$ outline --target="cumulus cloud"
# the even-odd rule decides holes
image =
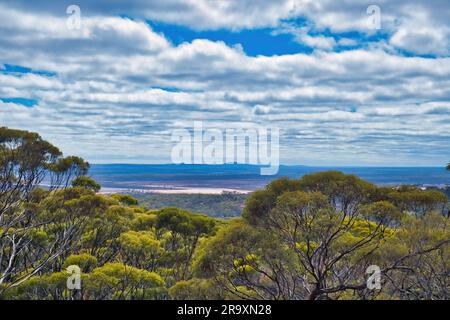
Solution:
[[[129,14],[142,19],[148,19],[181,25],[186,25],[198,30],[226,28],[236,30],[247,28],[274,26],[282,19],[293,16],[297,0],[260,1],[256,0],[174,0],[156,1],[140,0],[118,1],[112,3],[108,0],[91,1],[87,0],[78,0],[77,4],[85,15],[118,15]],[[64,0],[57,3],[43,0],[38,0],[31,2],[23,0],[17,1],[9,1],[8,5],[24,10],[31,10],[41,12],[49,12],[55,15],[65,15],[65,9],[73,2]]]
[[[328,30],[336,34],[356,31],[370,36],[380,32],[388,35],[390,44],[396,48],[423,55],[429,54],[443,56],[449,56],[450,20],[450,7],[447,0],[421,0],[412,2],[407,0],[381,0],[376,3],[380,10],[381,30],[374,30],[369,26],[373,13],[366,10],[373,5],[372,1],[349,0],[345,1],[323,0],[279,0],[271,1],[249,0],[176,0],[156,1],[140,0],[118,1],[113,2],[106,0],[93,1],[79,0],[77,4],[81,9],[83,17],[100,16],[117,16],[126,14],[138,18],[185,26],[195,30],[209,30],[226,29],[236,31],[244,29],[266,28],[283,29],[287,21],[306,20],[308,31],[318,32]],[[63,29],[55,28],[48,16],[64,17],[66,8],[73,3],[67,0],[57,2],[44,0],[27,1],[23,0],[6,1],[8,7],[22,11],[36,13],[37,18],[47,21],[48,28],[53,28],[55,36]],[[327,49],[335,45],[333,37],[318,35],[314,36],[306,32],[299,33],[295,28],[291,30],[297,39],[314,48]],[[27,18],[22,25],[40,24]]]

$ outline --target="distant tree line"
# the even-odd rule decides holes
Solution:
[[[157,193],[137,194],[131,194],[138,199],[141,206],[151,209],[156,209],[171,206],[191,211],[203,213],[209,216],[221,218],[230,217],[236,217],[241,215],[248,194],[244,194],[229,192],[225,192],[221,194],[161,194]]]

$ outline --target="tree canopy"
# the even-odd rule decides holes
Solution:
[[[449,219],[446,213],[449,199],[437,190],[423,190],[414,186],[380,187],[365,181],[356,176],[333,171],[310,174],[298,179],[279,178],[249,196],[242,217],[231,219],[218,219],[172,207],[149,211],[140,205],[137,199],[129,195],[103,195],[98,193],[100,185],[88,176],[89,164],[79,157],[64,158],[59,150],[36,134],[23,131],[0,128],[0,299],[311,299],[449,299],[450,241]],[[380,272],[380,287],[375,289],[368,287],[368,272],[375,266]],[[72,274],[70,270],[79,270],[81,288],[70,288],[67,284]]]

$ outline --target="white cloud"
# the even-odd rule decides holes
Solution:
[[[170,133],[173,128],[191,127],[194,120],[203,120],[208,125],[220,128],[250,125],[278,126],[282,131],[282,160],[300,163],[323,159],[347,161],[397,163],[409,161],[413,156],[416,164],[429,164],[430,158],[437,162],[446,161],[450,154],[442,145],[442,139],[450,140],[450,58],[427,59],[418,57],[405,57],[381,48],[371,47],[340,52],[330,51],[336,44],[335,38],[309,33],[310,29],[303,29],[299,34],[307,44],[321,50],[308,54],[250,57],[241,48],[229,46],[223,42],[200,39],[175,45],[141,21],[117,17],[104,17],[94,4],[81,3],[82,13],[91,10],[93,14],[84,17],[82,31],[67,30],[64,15],[57,15],[43,4],[41,13],[0,6],[0,62],[55,72],[57,75],[0,73],[0,97],[18,97],[38,99],[38,105],[30,109],[14,103],[0,103],[0,121],[2,125],[38,131],[66,151],[97,161],[117,160],[121,157],[143,162],[168,160],[170,156]],[[209,13],[207,4],[198,9],[196,4],[187,2],[186,6],[200,10],[180,18],[182,23],[191,16],[203,23],[199,17],[210,15],[217,18],[218,12],[229,12],[230,17],[218,23],[226,24],[233,29],[255,24],[251,15],[249,21],[237,21],[231,5],[216,3],[213,13]],[[413,51],[419,45],[425,54],[434,48],[410,42],[408,37],[414,33],[408,32],[403,37],[395,34],[389,45]],[[282,12],[269,5],[259,24],[276,24]],[[319,12],[331,6],[331,2],[304,2],[311,12]],[[136,1],[130,7],[144,15],[148,13],[144,4]],[[316,20],[324,28],[331,20],[330,16]],[[166,10],[167,17],[174,13],[161,4],[158,10]],[[359,28],[357,20],[354,26],[341,26],[342,30]],[[239,4],[242,16],[251,9]],[[350,39],[337,45],[353,45]],[[126,10],[117,4],[111,10]],[[357,15],[358,8],[348,12]]]
[[[450,29],[446,28],[420,28],[420,27],[412,30],[408,28],[401,28],[395,32],[390,41],[391,44],[397,48],[424,55],[429,54],[435,54],[443,56],[448,56],[450,53]]]
[[[168,0],[164,1],[148,0],[111,1],[105,0],[92,1],[78,0],[77,4],[81,9],[82,17],[129,15],[138,18],[185,26],[198,30],[206,30],[227,29],[235,31],[244,29],[267,28],[283,29],[287,20],[300,18],[308,20],[307,29],[318,31],[329,30],[336,33],[355,31],[370,35],[382,32],[389,35],[391,45],[418,54],[433,54],[443,56],[449,56],[450,20],[450,6],[448,0],[421,0],[412,2],[407,0],[381,0],[376,2],[381,11],[381,30],[372,30],[368,24],[371,15],[367,13],[367,8],[375,3],[371,1],[349,0],[344,1],[326,0],[278,0],[272,1],[250,0]],[[8,2],[9,7],[26,12],[35,12],[35,18],[22,19],[22,26],[29,27],[45,24],[47,29],[52,31],[54,37],[58,37],[64,28],[58,27],[54,21],[56,17],[63,18],[67,16],[65,10],[70,3],[52,2],[44,0],[27,1],[23,0]],[[303,33],[303,42],[315,48],[327,49],[333,46],[332,37],[314,36]],[[1,22],[15,19],[14,15],[4,16]]]
[[[95,1],[85,0],[78,0],[77,4],[81,9],[82,14],[87,16],[96,15],[121,15],[126,13],[142,19],[148,19],[181,25],[186,25],[199,30],[225,28],[235,30],[259,27],[276,26],[280,20],[292,16],[297,0],[262,1],[256,0],[171,0],[159,1],[137,0],[119,1],[99,0]],[[24,0],[17,0],[9,5],[25,10],[29,10],[45,12],[49,12],[55,15],[65,15],[65,8],[72,3],[67,2],[63,5],[43,0],[36,0],[32,3]]]
[[[359,43],[355,40],[347,38],[343,38],[338,41],[338,43],[339,45],[344,46],[357,46],[358,44]]]
[[[320,35],[313,36],[309,34],[310,27],[297,27],[291,24],[283,23],[281,27],[271,33],[275,35],[288,33],[293,35],[295,41],[301,44],[317,49],[328,50],[332,50],[337,44],[334,38]]]

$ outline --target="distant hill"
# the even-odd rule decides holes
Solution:
[[[299,178],[305,174],[322,171],[335,170],[357,175],[364,179],[379,185],[390,185],[411,184],[423,186],[441,186],[450,185],[450,172],[441,167],[397,167],[393,168],[381,167],[322,167],[290,166],[284,165],[280,166],[278,174],[274,176],[260,176],[260,166],[235,164],[217,165],[180,165],[168,164],[146,165],[124,164],[93,164],[90,173],[104,188],[144,189],[149,190],[161,188],[181,187],[192,188],[223,188],[249,190],[259,189],[278,177],[285,176],[292,178]]]

